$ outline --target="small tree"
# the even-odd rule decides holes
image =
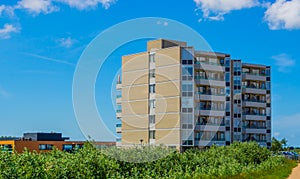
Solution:
[[[281,150],[282,150],[282,145],[281,141],[277,140],[274,136],[272,139],[272,142],[271,151],[277,152]]]
[[[283,138],[280,142],[284,149],[286,149],[287,145],[288,142],[286,138]]]

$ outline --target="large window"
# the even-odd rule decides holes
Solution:
[[[156,131],[152,130],[150,131],[149,132],[149,138],[151,139],[155,139],[155,132]]]
[[[155,115],[150,115],[149,118],[149,123],[151,124],[155,124]]]
[[[151,78],[155,78],[155,69],[151,69],[149,72],[150,79]]]
[[[150,110],[151,109],[155,108],[155,100],[153,99],[149,101]]]
[[[69,144],[65,144],[64,146],[63,144],[63,151],[65,151],[69,152],[73,151],[73,145]]]
[[[155,54],[150,54],[149,57],[149,61],[150,63],[154,63],[155,61]]]
[[[149,84],[149,93],[155,93],[155,84],[151,84],[150,86]]]
[[[40,144],[39,146],[39,150],[52,150],[53,149],[53,145],[51,144]]]

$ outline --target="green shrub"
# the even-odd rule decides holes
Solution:
[[[261,147],[256,143],[235,143],[230,146],[222,147],[218,147],[214,146],[207,150],[200,150],[192,149],[182,153],[163,147],[138,147],[130,149],[118,149],[114,147],[99,150],[88,144],[82,149],[80,149],[73,153],[63,152],[55,149],[49,153],[38,154],[34,152],[31,153],[27,151],[21,154],[4,152],[0,152],[0,178],[46,178],[108,178],[258,178],[263,177],[268,178],[268,173],[272,177],[272,173],[277,172],[276,177],[285,178],[296,164],[288,161],[284,158],[279,156],[272,156],[271,152],[265,148]]]

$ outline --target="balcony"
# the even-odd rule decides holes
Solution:
[[[195,127],[195,130],[198,131],[225,131],[225,125],[224,123],[218,124],[214,124],[216,123],[212,124],[208,123],[206,125],[202,123],[202,124],[197,123]]]
[[[225,94],[220,94],[208,92],[195,92],[195,96],[196,98],[194,99],[198,100],[211,101],[225,101],[226,97],[225,99]]]
[[[246,120],[257,120],[259,121],[266,120],[266,114],[252,113],[248,112],[250,113],[243,113],[243,119]]]
[[[211,78],[200,76],[195,76],[195,83],[198,84],[209,86],[225,87],[225,80],[222,78]]]
[[[196,110],[196,113],[197,115],[210,116],[222,117],[225,116],[225,109],[208,108],[200,108],[200,110]]]
[[[257,73],[246,73],[244,71],[242,75],[243,79],[247,80],[262,81],[266,81],[266,76],[265,74]]]
[[[122,133],[122,124],[116,124],[116,132],[118,133]]]
[[[220,146],[225,146],[225,139],[220,141],[218,140],[219,141],[206,140],[200,139],[202,140],[195,140],[195,146],[199,146],[202,147],[215,145]]]
[[[250,138],[246,138],[242,140],[244,141],[242,142],[246,142],[247,140],[247,142],[252,141],[260,143],[268,142],[267,141],[266,139],[260,139]]]
[[[202,138],[195,138],[195,141],[202,141],[200,140],[205,141],[225,141],[225,138],[219,138],[215,137],[211,138],[204,138],[200,137]]]
[[[116,90],[121,90],[122,88],[122,82],[121,81],[117,81],[116,88]]]
[[[121,104],[122,100],[122,95],[117,95],[116,98],[116,102],[117,104]]]
[[[225,71],[225,67],[224,64],[217,63],[211,62],[201,61],[203,62],[195,61],[195,69],[203,69],[209,71],[219,71],[223,72]]]
[[[122,116],[122,110],[116,110],[116,116],[119,120]]]
[[[243,93],[260,94],[266,94],[266,88],[254,86],[242,86],[243,90]]]
[[[118,147],[122,146],[122,139],[121,138],[117,138],[116,141],[116,146]]]
[[[256,107],[265,108],[266,106],[266,101],[259,100],[255,100],[248,99],[244,100],[243,101],[243,106],[246,107]]]

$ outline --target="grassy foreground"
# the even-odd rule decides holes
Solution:
[[[86,145],[84,149],[81,149],[73,153],[68,153],[55,150],[49,153],[41,154],[25,152],[21,154],[11,154],[4,152],[0,152],[0,178],[179,178],[251,178],[278,178],[283,179],[287,177],[296,163],[279,156],[272,156],[271,152],[265,148],[260,147],[255,143],[234,143],[233,145],[224,147],[212,147],[211,149],[203,151],[195,150],[190,150],[184,153],[181,153],[160,147],[148,147],[129,149],[122,149],[111,148],[99,150],[90,145]]]

